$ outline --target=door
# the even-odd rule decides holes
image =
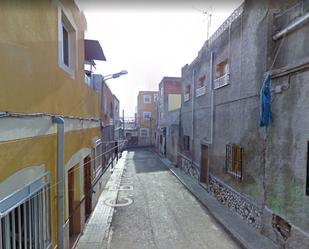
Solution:
[[[75,183],[74,178],[74,167],[68,171],[68,190],[69,208],[69,235],[71,238],[74,234],[74,221],[73,217],[74,211],[74,187]]]
[[[78,165],[76,165],[68,171],[68,188],[69,210],[69,248],[73,248],[77,240],[81,230],[81,225],[80,206],[80,201],[78,197],[77,196],[77,190],[79,186],[78,177]]]
[[[201,167],[200,182],[206,184],[208,184],[208,174],[209,170],[208,165],[208,146],[206,145],[201,145]]]
[[[91,176],[91,164],[90,162],[91,160],[89,156],[88,156],[84,158],[84,185],[85,203],[85,221],[87,220],[91,213],[92,209],[92,195]]]

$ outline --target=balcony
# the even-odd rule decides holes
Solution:
[[[196,89],[196,97],[198,97],[204,95],[206,92],[206,86],[205,85]]]
[[[188,93],[186,94],[184,94],[184,102],[186,102],[190,100],[190,94]]]
[[[220,88],[229,84],[229,73],[227,73],[222,76],[214,80],[214,89],[216,89]]]

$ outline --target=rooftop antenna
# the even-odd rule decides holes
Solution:
[[[203,10],[197,8],[193,6],[192,8],[200,12],[204,15],[204,19],[207,23],[206,24],[206,40],[210,39],[209,38],[209,36],[211,25],[212,12],[211,11]]]

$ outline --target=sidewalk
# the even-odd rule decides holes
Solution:
[[[212,196],[196,181],[186,174],[180,169],[173,166],[169,160],[158,156],[158,157],[170,170],[189,191],[203,204],[210,213],[223,227],[228,233],[236,239],[243,248],[250,249],[278,249],[279,247],[272,241],[259,233],[244,222],[232,212],[228,209],[222,205]]]
[[[106,200],[111,203],[115,203],[118,195],[118,189],[120,185],[121,177],[123,173],[124,169],[124,164],[126,156],[126,152],[123,152],[121,157],[116,165],[112,174],[100,196],[98,202],[87,223],[84,231],[79,240],[77,244],[76,249],[99,249],[106,248],[108,233],[111,224],[112,218],[114,211],[114,207],[105,204]]]

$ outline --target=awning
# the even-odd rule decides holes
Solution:
[[[85,47],[85,61],[93,62],[91,61],[96,60],[106,61],[105,54],[104,56],[103,50],[100,44],[97,40],[89,40],[85,39],[84,41]]]

